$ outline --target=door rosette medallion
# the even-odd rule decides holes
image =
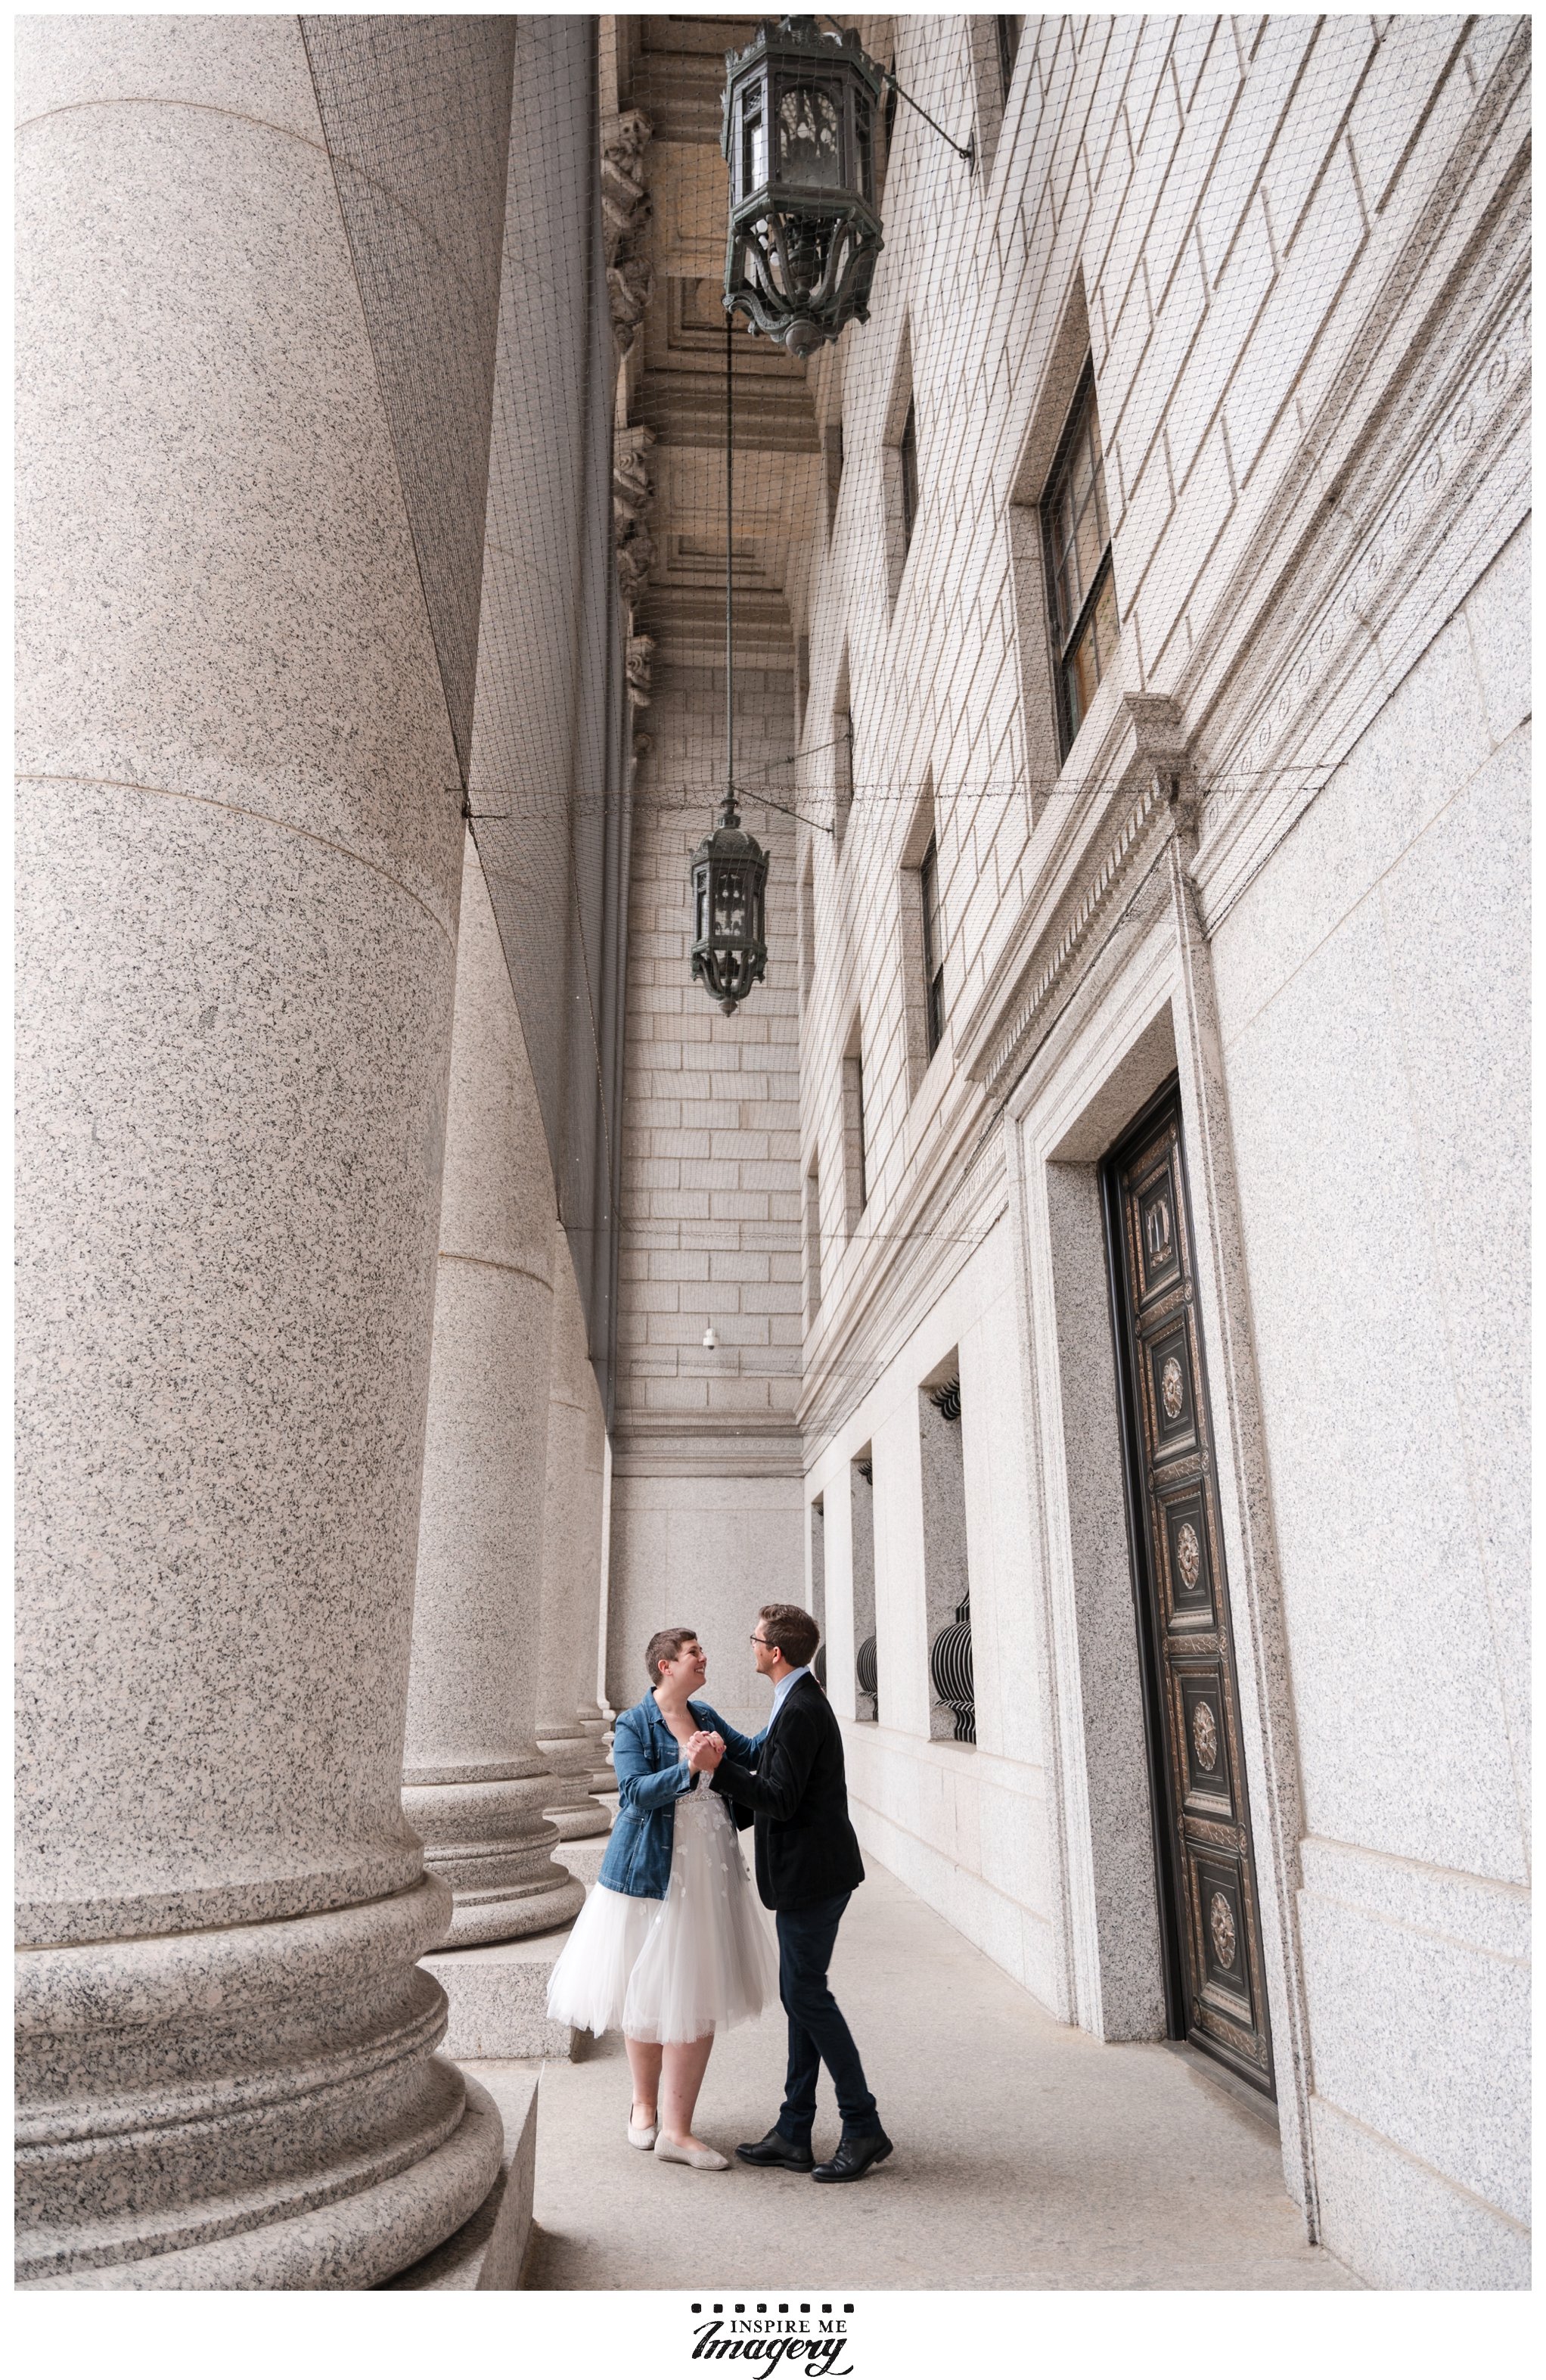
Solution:
[[[1184,1384],[1181,1366],[1177,1357],[1173,1355],[1166,1358],[1162,1370],[1160,1386],[1161,1399],[1166,1418],[1173,1423],[1178,1420],[1182,1411],[1184,1401]]]
[[[1212,1773],[1216,1768],[1219,1746],[1216,1722],[1212,1707],[1206,1701],[1199,1701],[1194,1705],[1191,1719],[1191,1733],[1193,1752],[1200,1768]],[[1215,1895],[1215,1906],[1220,1905]]]
[[[1226,1896],[1220,1891],[1214,1890],[1210,1903],[1209,1926],[1215,1954],[1221,1967],[1226,1970],[1234,1967],[1237,1944],[1237,1936],[1234,1918]]]
[[[1185,1589],[1190,1593],[1195,1590],[1201,1572],[1202,1558],[1200,1542],[1195,1530],[1190,1521],[1182,1524],[1177,1535],[1176,1543],[1177,1566]]]

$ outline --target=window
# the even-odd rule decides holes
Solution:
[[[833,832],[835,854],[841,852],[853,798],[853,743],[847,653],[845,650],[839,673],[831,722],[831,753],[833,796]]]
[[[867,1203],[867,1162],[861,1020],[856,1018],[842,1063],[842,1120],[845,1204],[847,1227],[851,1235]]]
[[[807,842],[800,884],[798,917],[800,943],[800,986],[802,1000],[808,1000],[814,983],[815,928],[814,877],[814,843]]]
[[[930,1738],[974,1743],[976,1735],[959,1356],[952,1354],[943,1374],[919,1390],[919,1413],[925,1628],[928,1653]]]
[[[818,1160],[813,1156],[805,1179],[806,1284],[806,1321],[808,1329],[814,1324],[821,1304],[822,1292],[821,1269],[820,1185]]]
[[[917,418],[914,400],[911,324],[904,319],[886,403],[881,444],[881,482],[887,567],[887,596],[889,606],[896,604],[920,510],[920,485]]]
[[[902,841],[898,890],[907,1099],[911,1101],[919,1092],[944,1032],[944,933],[940,902],[932,773],[924,783]]]
[[[919,870],[922,905],[923,960],[925,989],[927,1056],[932,1059],[942,1038],[944,1016],[943,937],[938,901],[936,838],[931,833]]]
[[[795,691],[797,710],[796,736],[797,743],[803,741],[805,718],[810,685],[810,642],[808,635],[800,635],[796,646]]]
[[[1024,16],[996,16],[994,20],[996,33],[1001,95],[1006,99],[1011,84],[1024,22]]]
[[[878,1673],[876,1590],[873,1451],[866,1445],[850,1463],[851,1562],[852,1626],[855,1658],[855,1718],[863,1722],[878,1720]]]
[[[900,470],[900,478],[903,549],[904,556],[910,546],[918,510],[918,478],[915,403],[910,399],[899,445]]]
[[[840,419],[827,424],[823,433],[826,494],[826,527],[829,538],[835,523],[840,490],[844,455],[843,428]]]
[[[1064,757],[1071,746],[1117,648],[1118,623],[1101,444],[1093,370],[1087,365],[1043,506]]]

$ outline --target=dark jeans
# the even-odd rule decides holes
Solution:
[[[851,1895],[846,1891],[815,1904],[777,1913],[780,1997],[790,2022],[786,2094],[776,2129],[786,2138],[801,2146],[809,2145],[815,2112],[819,2066],[825,2061],[834,2083],[844,2137],[872,2133],[880,2129],[875,2101],[866,2085],[860,2057],[846,2022],[827,1984],[827,1972],[840,1921]]]

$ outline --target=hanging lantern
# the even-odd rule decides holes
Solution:
[[[731,213],[724,298],[727,312],[745,311],[755,326],[803,358],[837,336],[850,319],[864,322],[883,227],[875,206],[874,116],[886,77],[862,49],[856,31],[824,33],[813,17],[784,17],[775,26],[765,20],[746,51],[728,55],[722,145],[731,171]]]
[[[692,973],[729,1016],[767,972],[765,899],[768,856],[755,839],[741,828],[732,793],[727,795],[719,824],[695,850],[691,866],[694,915]]]

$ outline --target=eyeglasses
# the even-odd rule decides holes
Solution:
[[[763,1636],[753,1633],[749,1640],[754,1645],[759,1645],[766,1649],[769,1648],[769,1641]]]

